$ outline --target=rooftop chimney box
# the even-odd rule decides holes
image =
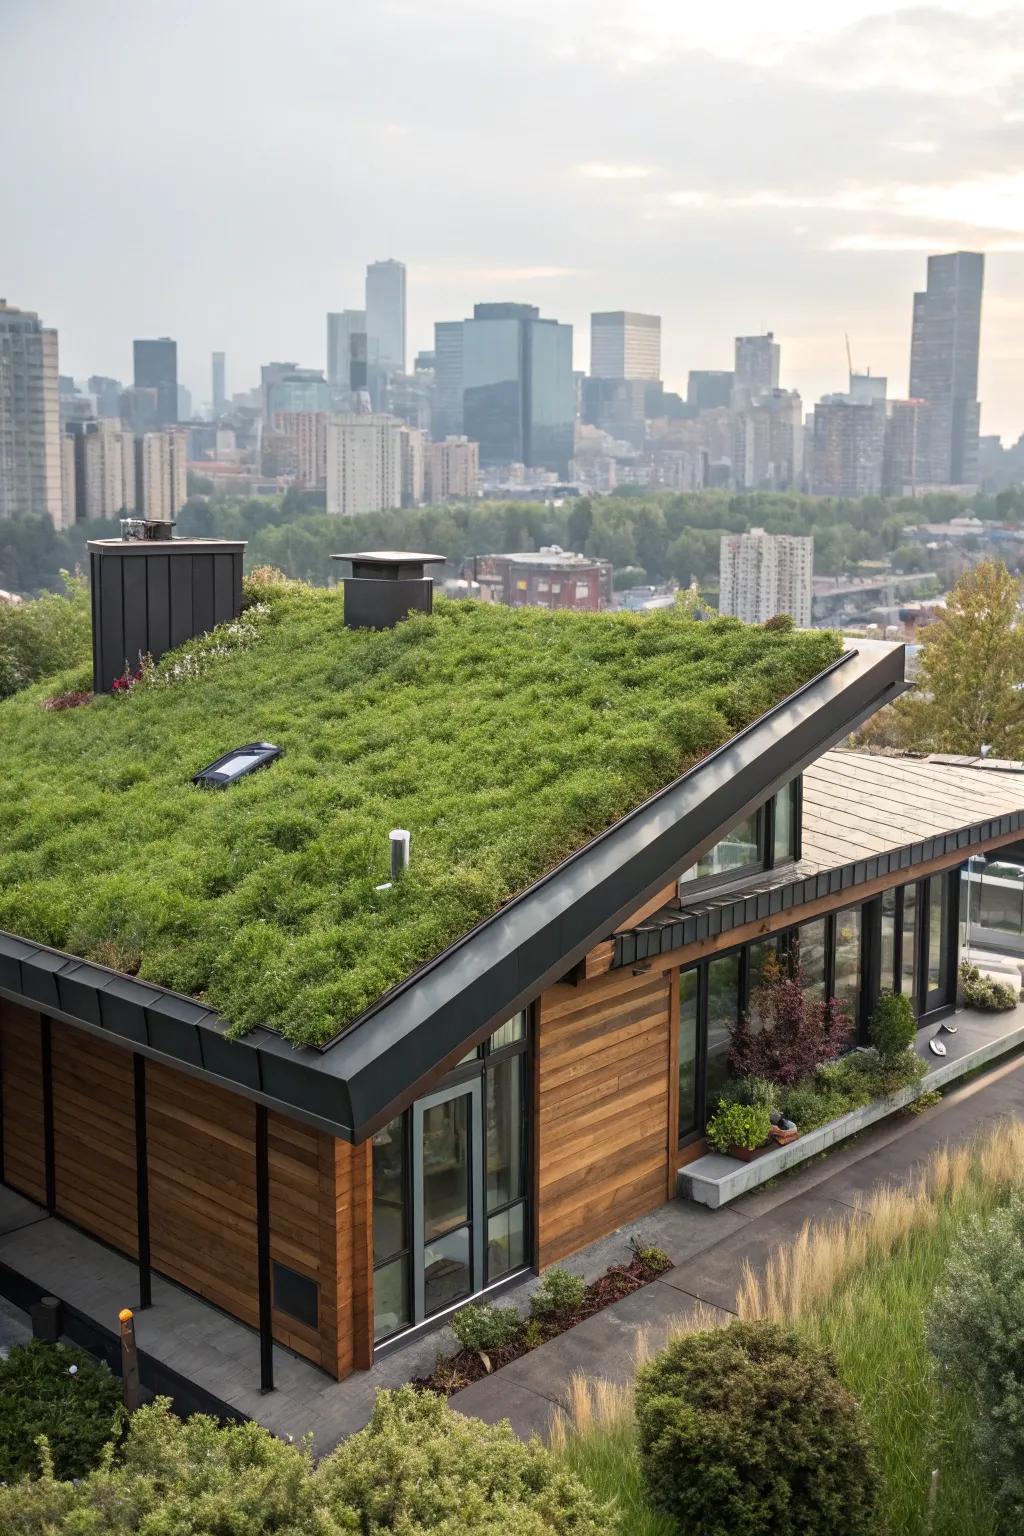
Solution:
[[[389,629],[413,611],[428,613],[432,611],[433,578],[424,575],[425,565],[444,562],[445,557],[424,553],[384,550],[331,555],[331,559],[351,561],[352,575],[343,579],[345,627]]]
[[[161,527],[159,537],[89,540],[93,652],[93,692],[111,693],[115,679],[136,666],[140,653],[158,660],[165,652],[239,616],[241,609],[244,542],[215,539],[174,539]]]

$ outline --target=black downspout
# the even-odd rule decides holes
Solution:
[[[133,1057],[134,1073],[134,1113],[136,1169],[137,1232],[140,1310],[152,1306],[150,1232],[146,1100],[146,1059],[137,1052]]]
[[[268,1128],[268,1111],[264,1105],[256,1105],[256,1183],[258,1290],[261,1378],[261,1393],[274,1391],[270,1242]]]
[[[45,1174],[45,1201],[48,1212],[53,1216],[56,1206],[56,1188],[53,1097],[51,1020],[44,1014],[41,1018],[41,1031],[40,1036],[43,1101],[44,1154]]]

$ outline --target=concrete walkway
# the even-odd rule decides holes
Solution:
[[[555,1407],[566,1404],[570,1379],[575,1373],[621,1382],[631,1379],[637,1335],[645,1329],[653,1349],[663,1344],[670,1325],[704,1303],[726,1316],[733,1312],[744,1260],[761,1270],[773,1249],[794,1239],[804,1224],[844,1216],[856,1221],[876,1188],[909,1179],[918,1164],[940,1145],[964,1142],[1000,1115],[1024,1118],[1024,1056],[1017,1056],[947,1094],[941,1102],[914,1119],[903,1115],[872,1128],[856,1140],[717,1211],[676,1200],[589,1251],[586,1266],[568,1265],[593,1275],[622,1257],[631,1231],[666,1250],[676,1266],[660,1279],[451,1398],[453,1408],[493,1423],[507,1417],[518,1434],[547,1433]]]

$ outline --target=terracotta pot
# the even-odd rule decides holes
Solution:
[[[750,1149],[736,1146],[730,1147],[728,1155],[743,1162],[749,1162],[755,1159],[768,1149],[774,1143],[768,1142],[754,1149]]]
[[[778,1145],[786,1145],[798,1138],[800,1134],[798,1129],[785,1131],[778,1127],[773,1126],[770,1131],[770,1135],[774,1143]]]

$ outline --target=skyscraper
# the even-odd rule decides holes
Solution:
[[[591,349],[590,376],[596,378],[658,381],[661,376],[661,316],[634,312],[619,311],[591,313]]]
[[[857,400],[850,395],[835,395],[826,397],[814,407],[810,476],[811,491],[818,495],[855,498],[880,494],[882,487],[887,418],[885,398]]]
[[[435,322],[435,395],[432,437],[439,441],[451,436],[460,436],[463,431],[463,329],[464,321]]]
[[[369,264],[366,271],[366,326],[371,364],[375,362],[384,373],[404,373],[406,361],[406,268],[403,262],[390,259]]]
[[[214,351],[212,355],[212,406],[214,418],[219,417],[223,412],[227,402],[226,389],[226,357],[224,352]]]
[[[139,389],[154,389],[157,393],[156,423],[160,427],[176,424],[178,416],[177,346],[173,339],[165,338],[137,340],[133,341],[134,370],[134,388]]]
[[[726,407],[730,405],[735,376],[734,371],[718,370],[691,370],[688,376],[687,405],[697,412],[704,410]]]
[[[474,316],[463,324],[463,421],[465,435],[480,444],[480,463],[494,465],[522,463],[529,467],[550,469],[566,478],[573,455],[576,395],[572,367],[572,327],[540,316],[536,306],[514,303],[485,303],[474,306]]]
[[[134,439],[130,433],[122,431],[116,421],[102,419],[82,422],[73,420],[66,425],[64,440],[64,489],[67,509],[65,523],[113,517],[135,510],[135,458]]]
[[[345,516],[400,507],[402,500],[402,424],[393,418],[382,415],[340,415],[330,418],[327,429],[326,464],[326,509],[329,514]]]
[[[767,534],[763,529],[754,528],[743,535],[724,535],[720,542],[720,580],[719,613],[751,623],[762,623],[780,613],[789,613],[799,627],[810,627],[813,571],[813,537]]]
[[[759,394],[779,387],[781,347],[774,340],[773,331],[763,335],[739,337],[735,338],[735,363],[733,393],[733,404],[741,407]]]
[[[327,377],[329,385],[334,389],[345,391],[366,389],[367,384],[367,310],[347,309],[340,312],[329,312],[327,316]]]
[[[929,401],[932,407],[927,482],[937,484],[976,484],[980,407],[977,396],[981,309],[985,259],[981,253],[959,252],[928,257],[926,290],[914,294],[909,397]]]
[[[13,308],[0,297],[0,519],[29,515],[49,517],[54,526],[60,529],[64,520],[61,485],[62,453],[59,412],[57,331],[43,326],[37,314]]]

